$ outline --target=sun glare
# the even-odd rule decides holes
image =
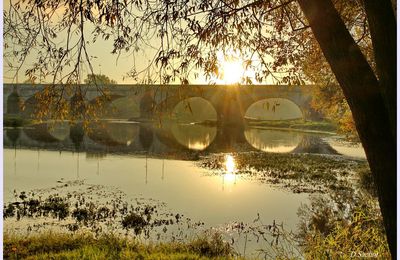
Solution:
[[[221,78],[225,84],[232,84],[239,83],[244,75],[245,71],[245,70],[241,61],[237,60],[234,60],[230,61],[223,61],[221,65],[222,69],[222,73]]]
[[[233,156],[231,155],[227,155],[225,159],[225,166],[227,173],[232,174],[236,169],[235,161]]]
[[[254,59],[254,57],[250,57],[247,55],[239,51],[231,50],[224,51],[226,52],[221,51],[217,52],[218,67],[219,71],[218,75],[215,75],[214,81],[218,84],[223,84],[232,85],[241,83],[247,81],[244,79],[250,79],[254,84],[255,80],[255,75],[254,66],[258,64]],[[251,61],[247,60],[250,58]]]
[[[236,180],[236,175],[231,173],[227,173],[223,175],[224,180],[224,184],[234,184]]]
[[[236,184],[236,165],[234,157],[231,155],[226,155],[225,158],[225,172],[223,175],[223,185],[227,185]]]

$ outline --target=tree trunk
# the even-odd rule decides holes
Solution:
[[[396,243],[397,215],[396,208],[397,204],[396,183],[396,139],[393,131],[389,113],[377,79],[367,61],[347,29],[339,14],[330,0],[298,0],[300,6],[310,24],[312,31],[341,87],[352,112],[361,141],[365,150],[378,192],[379,202],[383,218],[392,259],[396,259]]]
[[[391,121],[393,134],[396,136],[397,132],[396,121],[397,93],[396,70],[397,44],[396,40],[397,36],[396,29],[396,21],[390,0],[383,0],[379,1],[373,0],[364,0],[364,4],[372,40],[374,54],[381,91],[384,97]]]

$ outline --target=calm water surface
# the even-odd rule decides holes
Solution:
[[[212,174],[207,170],[199,167],[191,158],[214,153],[228,153],[240,147],[241,151],[290,152],[303,152],[318,151],[322,153],[333,153],[362,158],[365,156],[360,144],[350,145],[336,137],[325,135],[313,135],[296,132],[249,128],[241,133],[234,133],[229,137],[215,127],[209,126],[185,124],[172,124],[157,128],[142,124],[127,122],[110,122],[101,127],[95,124],[89,132],[80,126],[71,127],[67,124],[38,125],[34,127],[22,129],[4,129],[4,201],[8,202],[13,200],[14,189],[18,192],[55,187],[58,181],[84,180],[85,183],[99,185],[122,191],[130,198],[142,197],[154,199],[164,203],[171,211],[181,213],[194,220],[203,221],[207,227],[214,227],[234,221],[251,222],[259,215],[264,223],[271,223],[275,220],[284,223],[290,229],[295,229],[298,221],[297,210],[301,203],[308,203],[308,194],[296,194],[231,173],[228,168],[219,175]]]
[[[89,158],[86,153],[80,153],[49,151],[33,151],[19,148],[16,152],[12,149],[5,149],[4,153],[5,165],[5,173],[4,198],[6,202],[12,200],[14,188],[20,191],[52,187],[61,179],[66,181],[80,179],[89,184],[98,184],[117,188],[132,197],[143,197],[152,198],[166,203],[169,208],[182,213],[192,218],[204,221],[211,226],[226,223],[234,220],[247,222],[251,221],[260,213],[266,221],[279,220],[295,225],[296,219],[296,212],[298,205],[308,197],[304,194],[298,195],[276,189],[250,180],[246,180],[239,177],[233,178],[229,173],[219,176],[209,176],[204,169],[199,168],[192,162],[188,161],[153,159],[134,156],[108,155],[102,158]]]

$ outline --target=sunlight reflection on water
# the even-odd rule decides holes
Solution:
[[[226,186],[230,187],[232,184],[236,184],[236,165],[234,157],[231,155],[226,155],[225,158],[225,168],[226,172],[223,175],[223,189],[225,189],[225,185]]]
[[[225,160],[225,167],[228,174],[232,174],[236,169],[236,166],[234,158],[232,155],[226,155]]]

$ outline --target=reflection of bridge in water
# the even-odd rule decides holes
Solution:
[[[254,151],[260,150],[274,152],[322,153],[337,154],[335,150],[318,137],[298,133],[295,137],[289,131],[287,136],[288,140],[283,140],[285,132],[273,130],[264,130],[264,132],[251,128],[246,129],[244,134],[239,131],[230,131],[228,137],[217,133],[217,127],[194,125],[183,125],[183,130],[176,124],[165,125],[160,128],[151,125],[125,122],[126,123],[105,123],[101,125],[92,125],[86,130],[79,124],[71,126],[67,123],[60,123],[40,124],[25,128],[9,128],[5,130],[4,139],[4,147],[9,148],[15,147],[31,149],[40,149],[66,151],[81,151],[87,152],[88,156],[104,156],[108,154],[147,154],[163,156],[179,159],[192,159],[199,155],[221,152]]]

